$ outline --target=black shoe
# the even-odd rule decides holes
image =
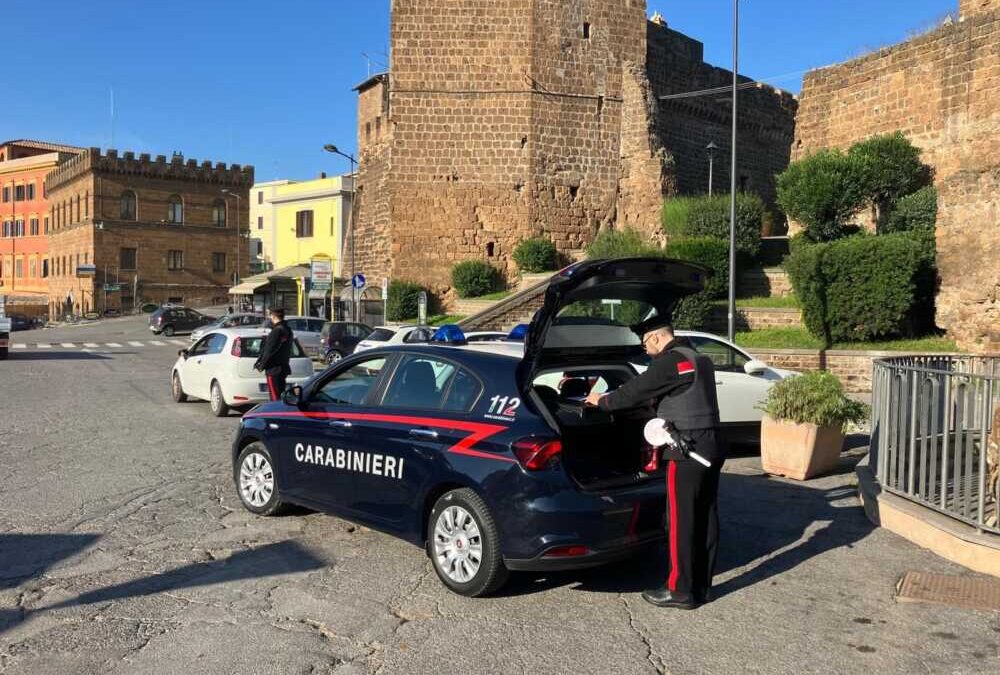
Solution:
[[[696,589],[693,593],[694,598],[697,603],[701,604],[705,604],[710,603],[714,599],[713,594],[711,589]]]
[[[651,604],[659,607],[684,609],[688,610],[697,608],[698,604],[692,595],[682,593],[672,592],[662,587],[648,590],[642,593],[642,598]]]

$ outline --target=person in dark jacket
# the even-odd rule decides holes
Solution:
[[[695,351],[688,340],[675,337],[669,318],[655,317],[634,327],[651,359],[649,368],[611,393],[590,395],[586,402],[610,412],[654,406],[658,417],[671,422],[695,452],[712,463],[708,468],[676,449],[665,445],[662,456],[668,460],[667,473],[669,570],[665,586],[645,591],[641,597],[656,606],[690,609],[709,601],[719,536],[717,501],[719,479],[725,456],[725,446],[719,431],[720,424],[713,363],[709,357]]]
[[[290,362],[293,340],[293,333],[284,320],[285,314],[283,308],[271,308],[270,313],[272,328],[262,344],[260,355],[255,364],[255,369],[266,374],[269,394],[272,401],[279,400],[285,388],[287,378],[291,371]]]

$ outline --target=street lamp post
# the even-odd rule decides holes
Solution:
[[[736,273],[736,197],[737,175],[737,116],[739,29],[739,0],[733,0],[733,61],[732,84],[732,123],[731,156],[730,225],[729,276],[728,311],[728,337],[731,342],[735,340],[735,295]]]
[[[349,160],[351,168],[352,186],[352,200],[351,209],[349,213],[349,233],[351,252],[351,278],[352,300],[352,318],[356,323],[358,320],[358,305],[357,290],[354,285],[354,279],[356,275],[356,258],[354,215],[354,211],[356,204],[356,167],[357,163],[355,157],[351,154],[345,153],[341,151],[333,144],[327,144],[323,146],[323,150],[335,154],[339,155]]]
[[[709,142],[706,148],[709,161],[708,188],[708,195],[713,196],[713,184],[714,162],[714,156],[718,146],[713,142]]]
[[[241,202],[241,195],[236,191],[228,189],[221,189],[222,194],[227,195],[235,196],[237,200],[237,204],[235,224],[236,234],[236,266],[234,276],[235,281],[234,286],[238,286],[240,282],[240,248],[242,244],[241,239],[240,210]]]

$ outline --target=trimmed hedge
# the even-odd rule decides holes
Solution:
[[[499,279],[499,274],[496,268],[481,260],[468,260],[456,264],[452,267],[451,274],[452,284],[461,298],[473,298],[488,294],[496,290]]]
[[[777,202],[786,215],[804,225],[806,235],[810,240],[818,242],[834,240],[845,236],[845,226],[865,201],[865,197],[857,172],[853,171],[848,156],[837,150],[823,150],[791,164],[777,178]]]
[[[412,319],[418,315],[419,294],[424,290],[419,284],[405,281],[391,281],[388,289],[386,310],[387,314],[386,321],[400,321]]]
[[[920,161],[920,150],[911,144],[901,131],[890,134],[877,135],[851,145],[847,154],[850,171],[855,175],[858,186],[866,201],[883,209],[902,197],[912,193],[929,182],[929,169]]]
[[[709,237],[692,237],[672,240],[665,245],[664,252],[667,257],[698,263],[704,265],[712,270],[713,274],[707,281],[704,293],[710,298],[719,298],[726,297],[728,293],[729,247],[728,241]]]
[[[728,194],[668,199],[663,205],[663,228],[669,237],[711,237],[729,242],[730,198]],[[763,201],[756,195],[748,193],[738,193],[736,200],[736,248],[739,253],[750,258],[756,257],[760,250],[762,230],[767,212]]]
[[[657,247],[651,243],[635,230],[628,228],[618,230],[605,230],[599,233],[586,249],[586,254],[589,259],[610,259],[628,257],[655,257],[664,255],[663,250]]]
[[[933,231],[936,225],[937,213],[937,189],[933,186],[927,186],[915,192],[901,198],[896,202],[883,227],[883,232],[887,233],[920,230]]]
[[[555,244],[550,240],[544,237],[537,237],[521,241],[514,250],[513,258],[520,271],[528,273],[538,273],[557,270],[557,252]]]
[[[932,294],[927,292],[928,279],[933,277],[933,254],[927,250],[927,243],[905,234],[876,236],[854,236],[834,242],[795,247],[785,265],[803,309],[803,319],[810,333],[830,344],[843,341],[866,341],[914,333],[920,320],[933,315]]]
[[[715,307],[711,298],[707,293],[703,292],[682,299],[673,310],[672,318],[674,328],[681,330],[703,330],[707,328],[712,316]]]

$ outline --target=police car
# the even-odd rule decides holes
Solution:
[[[642,460],[644,415],[614,414],[584,405],[579,387],[543,385],[547,373],[568,373],[608,391],[637,375],[630,362],[644,350],[628,324],[669,311],[679,299],[702,289],[708,270],[693,264],[667,260],[639,258],[609,261],[587,261],[567,268],[553,278],[520,350],[498,353],[465,343],[457,327],[442,328],[431,343],[374,348],[346,358],[300,386],[287,389],[281,401],[263,404],[244,416],[232,447],[233,476],[242,504],[257,515],[274,515],[293,503],[359,522],[424,547],[440,580],[450,589],[467,597],[489,594],[502,586],[510,571],[571,569],[595,565],[629,556],[664,537],[665,486],[662,473],[644,473]]]

